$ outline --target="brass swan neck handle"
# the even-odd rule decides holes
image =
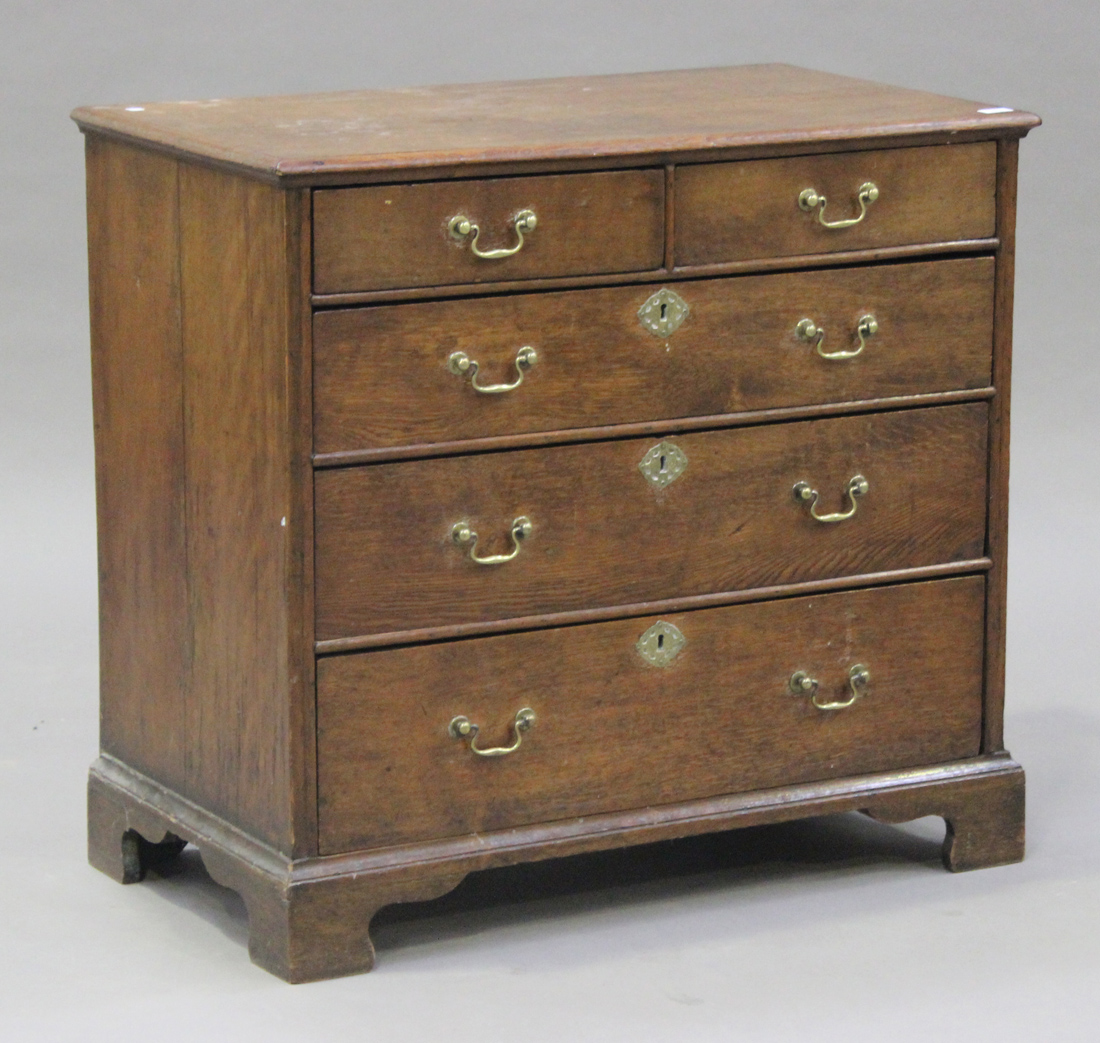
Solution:
[[[452,528],[452,539],[457,545],[466,547],[469,559],[479,565],[499,565],[510,561],[517,557],[520,551],[522,541],[530,537],[533,530],[533,523],[525,516],[519,516],[513,522],[509,532],[514,549],[507,553],[480,557],[475,553],[479,534],[470,527],[469,522],[458,522]]]
[[[855,664],[849,669],[848,680],[851,694],[847,699],[831,701],[822,701],[818,680],[812,677],[805,671],[796,671],[789,680],[789,688],[792,693],[799,695],[808,694],[813,706],[820,710],[836,710],[845,708],[850,706],[865,693],[870,680],[869,668],[862,664]]]
[[[511,745],[500,747],[478,747],[476,741],[480,726],[472,722],[465,716],[460,715],[453,718],[448,727],[449,734],[454,738],[468,740],[469,748],[475,754],[482,757],[499,757],[513,753],[520,748],[524,734],[535,726],[536,716],[532,708],[526,707],[516,713],[513,723],[515,739]]]
[[[473,237],[469,242],[470,251],[479,258],[492,260],[506,258],[517,254],[525,244],[525,234],[530,235],[536,229],[538,221],[536,213],[530,209],[523,209],[514,215],[512,223],[517,237],[517,242],[513,247],[484,250],[479,248],[480,227],[464,214],[455,215],[448,222],[448,231],[453,238],[460,241]]]
[[[826,196],[819,193],[812,187],[804,189],[798,197],[798,206],[804,211],[815,214],[817,222],[825,228],[836,230],[848,228],[860,223],[867,215],[869,207],[879,198],[879,189],[872,181],[861,184],[857,192],[857,197],[860,207],[860,213],[855,217],[831,221],[825,220]]]
[[[484,385],[478,383],[479,362],[472,359],[463,351],[455,351],[448,357],[447,365],[450,372],[461,377],[469,375],[470,383],[474,390],[482,394],[498,394],[514,390],[521,385],[527,372],[536,364],[538,357],[536,350],[529,346],[519,348],[514,363],[518,376],[513,382]]]
[[[878,322],[873,314],[868,313],[859,318],[856,329],[859,345],[853,349],[840,349],[828,352],[823,350],[825,330],[809,318],[804,318],[797,323],[796,332],[800,339],[815,344],[817,354],[825,360],[842,360],[854,358],[862,353],[868,340],[878,332]]]
[[[856,474],[847,482],[846,493],[851,505],[847,511],[825,514],[818,514],[817,507],[819,492],[804,481],[797,482],[793,488],[794,497],[797,501],[808,505],[811,516],[820,523],[837,523],[855,516],[858,506],[857,499],[867,494],[869,490],[869,482],[864,476]]]

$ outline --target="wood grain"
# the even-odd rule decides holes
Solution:
[[[127,833],[159,839],[170,833],[197,845],[214,880],[241,893],[249,910],[249,953],[254,962],[288,981],[301,982],[370,970],[376,960],[368,929],[373,912],[387,903],[422,900],[446,892],[471,871],[819,815],[866,809],[875,817],[894,822],[936,814],[949,822],[943,857],[951,869],[1016,862],[1023,857],[1024,774],[1020,766],[1003,754],[901,770],[840,778],[620,812],[325,857],[289,861],[202,809],[108,756],[96,761],[89,776],[89,856],[92,864],[118,881],[125,879],[119,838]]]
[[[634,645],[655,617],[323,659],[319,666],[318,700],[319,826],[323,854],[501,829],[536,822],[665,804],[731,792],[946,761],[977,754],[980,741],[983,579],[968,578],[760,603],[670,617],[686,638],[681,654],[666,667],[650,666]],[[448,722],[459,713],[482,725],[482,745],[506,745],[512,741],[511,720],[524,705],[534,709],[538,720],[517,751],[503,758],[480,758],[448,733]],[[820,679],[822,695],[836,701],[849,696],[848,669],[860,662],[872,672],[867,694],[846,710],[822,711],[788,690],[789,676],[800,668]]]
[[[1007,863],[1023,856],[1024,772],[1002,752],[1009,388],[1017,142],[1036,117],[777,65],[566,80],[77,110],[87,138],[90,281],[101,597],[102,754],[89,775],[89,859],[126,883],[193,842],[215,880],[245,896],[253,960],[293,982],[371,968],[370,916],[382,905],[440,895],[470,870],[857,808],[885,821],[942,814],[950,869]],[[451,214],[468,211],[489,246],[510,245],[514,212],[533,205],[541,223],[522,251],[505,262],[480,261],[445,231]],[[485,380],[509,380],[517,347],[530,343],[541,357],[517,393],[485,399],[445,369],[451,350],[477,357]],[[515,755],[484,761],[446,731],[455,713],[479,722],[485,743],[505,743],[520,706],[533,705],[539,720]],[[832,348],[870,311],[881,328],[858,359],[829,364],[793,335],[802,316],[824,326]],[[844,697],[848,667],[859,660],[871,670],[870,690],[851,707],[824,713],[787,689],[793,670],[809,670],[829,697]],[[639,328],[637,308],[660,284],[674,285],[692,308],[683,328],[661,341]],[[845,231],[824,230],[796,204],[809,185],[828,195],[830,219],[848,213],[863,179],[883,190],[865,221]],[[456,520],[478,529],[482,554],[508,550],[507,528],[520,513],[535,523],[516,560],[479,568],[450,537]],[[858,472],[872,485],[852,519],[823,526],[791,494],[800,479],[820,489],[822,511],[843,510],[845,483]],[[688,643],[668,668],[645,665],[634,643],[657,617],[676,620]],[[645,483],[637,463],[662,438],[687,453],[688,471],[661,491]]]
[[[1025,774],[1018,769],[1002,775],[973,780],[962,793],[936,794],[926,791],[911,791],[902,795],[893,795],[881,803],[876,799],[863,810],[873,818],[888,823],[899,823],[932,814],[945,818],[946,828],[942,856],[945,867],[953,873],[1016,863],[1023,859],[1025,850]]]
[[[297,858],[317,853],[316,812],[316,750],[314,629],[314,552],[312,437],[313,368],[312,345],[312,310],[308,304],[312,282],[312,192],[305,190],[287,192],[287,269],[288,288],[287,401],[290,496],[287,524],[291,534],[288,544],[286,588],[288,607],[288,723],[290,782],[291,854]]]
[[[883,247],[908,243],[976,239],[992,236],[995,230],[996,142],[886,150],[727,163],[678,166],[676,173],[676,265],[683,266],[757,258]],[[858,186],[870,180],[881,192],[861,223],[844,229],[828,229],[797,205],[802,190],[812,187],[827,197],[826,220],[859,216]]]
[[[504,179],[491,179],[316,191],[314,195],[314,286],[318,294],[502,280],[658,269],[664,261],[664,170],[651,169]],[[533,209],[539,222],[514,256],[487,260],[472,253],[469,240],[456,240],[447,229],[452,216],[465,215],[479,227],[479,249],[511,248],[518,242],[513,225],[516,212]]]
[[[305,301],[299,265],[302,196],[90,137],[88,141],[90,254],[101,585],[102,748],[284,851],[302,853],[315,849],[312,696],[312,610],[305,549],[310,538],[311,474],[308,382],[302,386],[302,307]]]
[[[185,306],[184,334],[186,359],[184,400],[187,453],[187,561],[193,641],[188,727],[188,793],[218,814],[273,843],[288,845],[291,786],[288,721],[291,662],[288,599],[301,597],[301,585],[287,589],[292,510],[287,385],[287,343],[299,330],[289,328],[287,253],[287,199],[282,191],[205,168],[185,166],[180,171],[182,280]]]
[[[655,287],[621,287],[321,312],[314,319],[314,448],[320,454],[408,444],[491,437],[756,410],[981,388],[990,384],[994,263],[991,257],[665,284],[687,301],[690,313],[672,336],[659,337],[641,325],[637,313]],[[446,367],[451,352],[462,351],[479,362],[482,383],[514,381],[516,352],[524,345],[536,348],[539,360],[514,392],[484,396]],[[823,350],[855,349],[857,322],[871,312],[880,328],[857,359],[825,361],[795,332],[799,320],[808,316],[827,331]]]
[[[980,557],[985,535],[986,403],[682,435],[673,439],[689,460],[684,475],[663,489],[655,489],[637,467],[654,442],[638,439],[324,471],[315,475],[317,640],[428,626],[491,620],[846,575]],[[479,554],[505,552],[513,518],[529,516],[535,528],[516,559],[502,566],[476,566],[450,538],[453,524],[467,520],[480,535]],[[816,523],[791,494],[796,481],[807,480],[823,493],[819,511],[841,510],[848,480],[863,473],[872,484],[855,517],[841,524]]]
[[[179,225],[176,161],[88,136],[86,146],[90,305],[98,535],[101,747],[169,786],[186,789],[186,743],[185,696],[191,653],[186,567],[184,424],[182,407],[183,355],[178,257]]]
[[[435,299],[601,286],[661,283],[670,278],[703,278],[771,271],[792,271],[801,269],[849,264],[856,265],[905,260],[935,259],[967,254],[993,253],[999,245],[996,237],[973,240],[912,244],[868,250],[838,251],[829,253],[765,258],[663,269],[655,271],[523,280],[505,280],[488,284],[458,284],[432,287],[429,294],[423,288],[411,288],[312,295],[312,302],[318,309],[371,304],[418,301],[428,296]]]
[[[129,136],[157,147],[244,169],[252,175],[296,183],[431,166],[452,168],[451,176],[468,176],[471,164],[599,159],[692,151],[703,154],[729,148],[776,148],[937,134],[944,141],[969,133],[1022,135],[1040,122],[1034,115],[1018,111],[981,113],[982,104],[784,65],[750,65],[737,67],[306,95],[269,98],[221,99],[203,104],[144,100],[142,105],[80,107],[72,115],[81,126]]]
[[[992,386],[974,389],[879,399],[857,399],[848,401],[720,414],[604,426],[555,430],[428,443],[416,442],[406,445],[313,454],[313,465],[318,468],[346,467],[350,465],[521,448],[716,429],[727,427],[755,426],[802,419],[988,400],[996,395]]]
[[[998,229],[1002,242],[998,252],[994,329],[994,381],[997,395],[990,405],[989,469],[990,503],[987,542],[987,552],[994,562],[987,587],[985,705],[983,749],[991,752],[1003,749],[1007,602],[1008,589],[1007,576],[1009,477],[1010,400],[1017,182],[1018,141],[1000,143],[998,154]]]
[[[600,622],[618,618],[631,618],[658,613],[675,613],[778,598],[822,593],[988,572],[992,563],[985,557],[907,568],[814,580],[673,598],[658,598],[644,602],[582,609],[531,616],[516,616],[500,620],[430,627],[389,633],[385,632],[315,642],[315,651],[321,655],[424,642],[442,641],[534,629]]]

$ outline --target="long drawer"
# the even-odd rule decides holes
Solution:
[[[664,260],[664,170],[650,169],[319,190],[313,194],[315,293],[330,293],[657,269]]]
[[[316,635],[322,640],[624,604],[980,558],[985,538],[987,405],[981,402],[680,435],[663,441],[636,439],[424,460],[321,471],[315,475]],[[864,496],[849,492],[859,475],[868,482]],[[814,518],[853,512],[844,522]],[[512,560],[478,565],[475,556]]]
[[[318,750],[321,853],[465,834],[827,778],[948,761],[978,754],[981,722],[984,579],[967,577],[636,619],[325,658],[318,662]],[[658,622],[675,627],[683,642],[664,666],[651,665],[638,648],[639,637]],[[512,754],[478,757],[452,721],[460,716],[479,728],[472,740],[480,747],[504,749],[516,742],[515,716],[530,709],[535,719]]]
[[[984,142],[680,166],[675,173],[675,263],[680,266],[986,238],[995,235],[996,143]]]
[[[359,308],[318,313],[314,319],[314,443],[319,453],[414,444],[976,388],[990,384],[994,259],[980,257],[930,262],[547,293]],[[465,370],[453,363],[461,355],[468,361]],[[511,384],[511,391],[478,392]]]

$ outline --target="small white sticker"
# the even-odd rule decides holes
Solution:
[[[144,106],[128,106],[124,111],[133,112],[141,112],[145,111]]]
[[[282,527],[286,527],[287,520],[285,516],[284,516],[281,521],[281,525]]]
[[[1008,107],[990,107],[986,108],[982,108],[977,111],[981,114],[1003,114],[1013,112],[1015,109]]]

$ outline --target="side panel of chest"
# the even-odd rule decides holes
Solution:
[[[297,436],[302,428],[300,241],[302,195],[90,137],[88,143],[93,368],[95,392],[101,627],[102,749],[287,852],[312,846],[311,814],[301,801],[313,748],[291,730],[312,683],[310,603],[303,545],[309,539],[309,445]]]

